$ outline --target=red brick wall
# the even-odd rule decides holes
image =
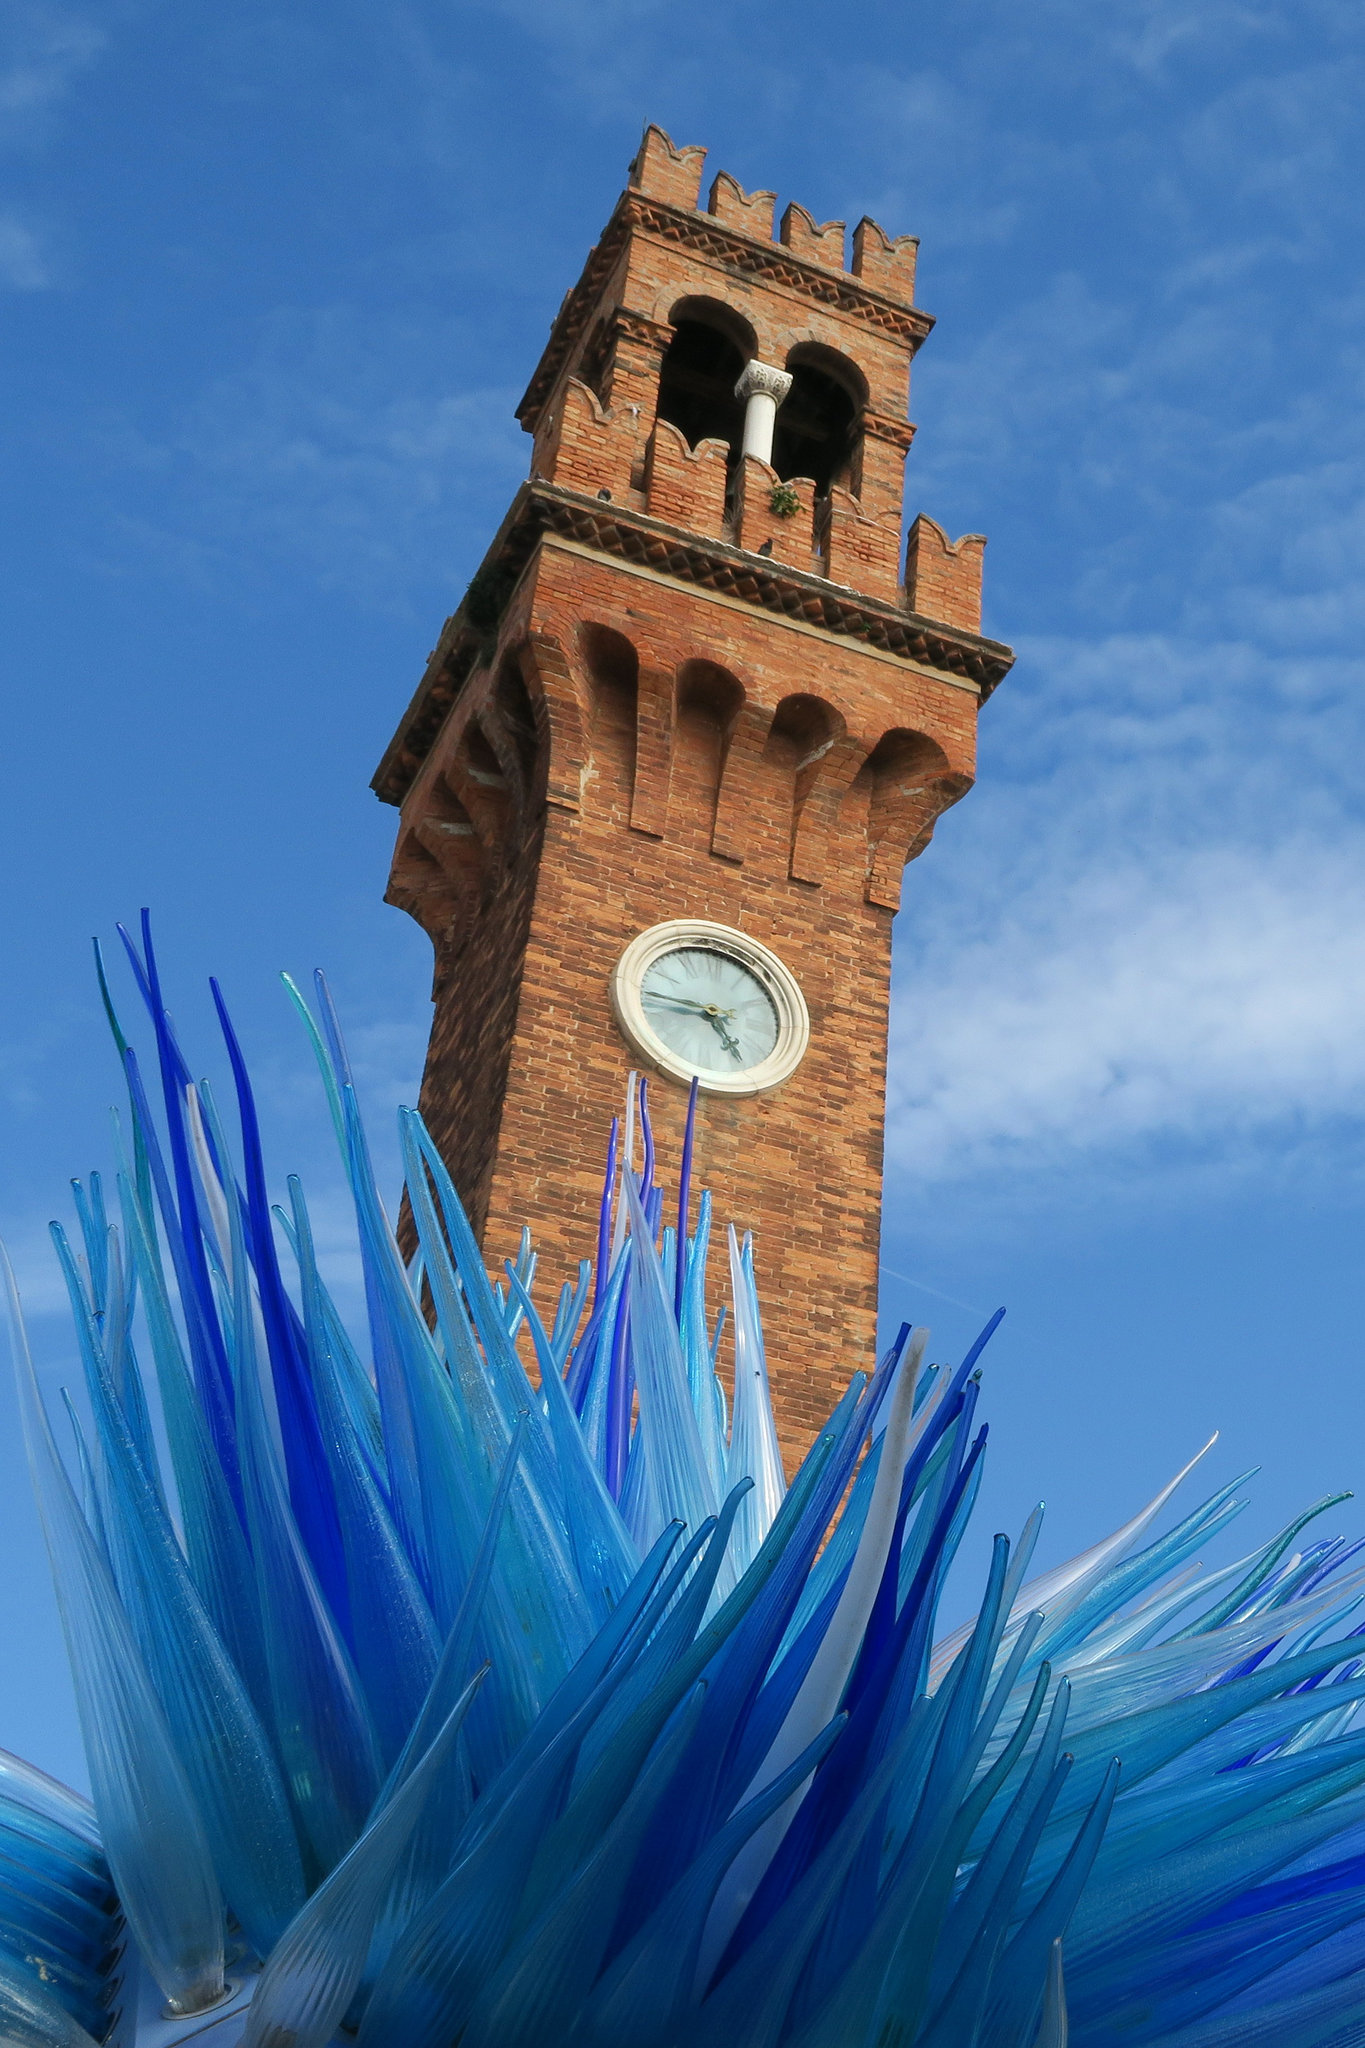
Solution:
[[[542,720],[553,800],[517,819],[500,889],[442,960],[422,1106],[480,1225],[495,1274],[529,1220],[541,1251],[540,1288],[546,1303],[593,1245],[606,1129],[636,1058],[613,1024],[606,988],[613,963],[636,932],[669,916],[701,916],[736,926],[776,949],[800,980],[813,1020],[810,1051],[783,1087],[756,1098],[702,1097],[695,1160],[723,1219],[754,1230],[780,1429],[788,1457],[798,1455],[853,1370],[870,1362],[876,1303],[891,915],[909,845],[971,781],[976,696],[831,635],[804,631],[694,589],[546,543],[529,568],[502,631],[504,648],[536,636],[523,668]],[[665,1175],[676,1175],[687,1090],[659,1075],[650,1090]],[[410,828],[430,796],[429,771],[403,807]],[[885,739],[908,730],[921,734],[919,755]],[[460,700],[487,704],[487,673]],[[557,755],[578,746],[579,768],[566,776]]]

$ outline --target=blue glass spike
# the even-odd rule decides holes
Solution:
[[[184,2011],[197,2011],[215,2002],[222,1989],[224,1960],[221,1901],[202,1824],[107,1568],[91,1537],[58,1454],[31,1365],[13,1273],[0,1247],[23,1426],[69,1654],[101,1836],[126,1917],[152,1972],[168,1997]]]
[[[605,1621],[629,1582],[638,1555],[613,1500],[590,1457],[542,1323],[528,1291],[511,1263],[507,1263],[509,1285],[529,1323],[540,1367],[542,1395],[548,1413],[558,1459],[562,1501],[578,1577],[598,1625]]]
[[[569,1721],[546,1747],[526,1763],[497,1809],[497,1825],[480,1828],[477,1810],[455,1847],[451,1874],[400,1934],[376,1983],[360,2027],[357,2048],[444,2048],[464,2030],[474,2001],[511,1940],[524,1879],[549,1816],[556,1810],[571,1773],[580,1733],[581,1716]]]
[[[470,2048],[543,2048],[544,2043],[564,2036],[575,2020],[604,1960],[612,1927],[645,1830],[686,1749],[705,1695],[700,1685],[684,1703],[587,1858],[566,1875],[556,1895],[515,1943],[478,1993],[462,2041]]]
[[[179,1235],[184,1257],[176,1262],[183,1290],[191,1294],[210,1366],[218,1374],[226,1403],[228,1392],[226,1355],[217,1315],[199,1222],[199,1202],[185,1111],[185,1090],[191,1081],[162,1000],[157,963],[152,945],[149,914],[143,910],[142,929],[145,970],[143,991],[155,1033],[177,1208],[167,1209],[163,1195],[163,1214],[167,1232]],[[136,961],[136,950],[122,933],[131,958]]]
[[[605,1404],[605,1480],[611,1497],[619,1503],[622,1498],[631,1439],[631,1414],[635,1391],[632,1348],[629,1341],[630,1315],[630,1291],[624,1290],[619,1298],[608,1351],[609,1365]],[[624,1255],[629,1261],[631,1257],[628,1247]]]
[[[291,1176],[289,1186],[299,1260],[305,1331],[325,1450],[330,1466],[346,1569],[351,1648],[386,1766],[402,1748],[431,1683],[439,1653],[433,1616],[357,1440],[330,1346],[306,1205],[297,1179]]]
[[[644,1151],[642,1170],[637,1192],[643,1209],[655,1191],[655,1145],[648,1105],[648,1078],[641,1074],[637,1082],[638,1096],[638,1111]]]
[[[629,1216],[632,1249],[629,1293],[630,1342],[639,1402],[639,1426],[651,1481],[651,1516],[634,1534],[644,1550],[666,1522],[677,1516],[694,1529],[717,1510],[719,1503],[708,1472],[690,1394],[669,1289],[632,1180],[628,1175],[624,1184]]]
[[[59,1231],[53,1231],[76,1317],[102,1461],[110,1560],[124,1607],[205,1830],[214,1868],[226,1898],[259,1955],[268,1952],[304,1899],[303,1875],[285,1793],[271,1748],[241,1681],[199,1600],[158,1492],[151,1484],[117,1401],[68,1246]]]
[[[753,1833],[796,1791],[842,1733],[843,1719],[836,1720],[779,1776],[721,1827],[603,1974],[584,2005],[587,2039],[619,2043],[672,2040],[694,2004],[699,1951],[711,1904],[725,1872]]]
[[[451,1750],[484,1673],[480,1672],[469,1682],[443,1724],[402,1785],[380,1809],[343,1860],[307,1901],[272,1953],[252,2001],[242,2048],[277,2048],[286,2040],[292,2048],[326,2048],[349,2008],[361,1978],[370,1939],[426,1799]]]
[[[231,1211],[237,1428],[258,1608],[262,1619],[274,1735],[310,1877],[314,1882],[335,1866],[361,1832],[381,1781],[378,1743],[355,1669],[326,1600],[296,1522],[265,1409],[253,1314],[254,1302],[240,1210]]]

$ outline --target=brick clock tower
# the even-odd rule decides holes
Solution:
[[[703,155],[649,126],[606,229],[560,311],[517,415],[533,440],[531,471],[435,651],[373,782],[401,814],[387,900],[412,913],[433,940],[435,1012],[420,1104],[495,1267],[528,1221],[554,1284],[594,1247],[606,1125],[633,1066],[648,1072],[662,1156],[676,1171],[690,1075],[701,1077],[696,1166],[722,1218],[753,1230],[779,1427],[788,1458],[799,1452],[873,1345],[877,1291],[891,931],[904,869],[973,780],[976,713],[1013,658],[979,631],[983,538],[954,541],[923,515],[901,536],[909,363],[933,323],[913,302],[917,242],[860,222],[846,267],[844,227],[788,205],[774,238],[772,193],[746,193],[723,171],[699,204]]]

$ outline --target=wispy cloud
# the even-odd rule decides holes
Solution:
[[[472,508],[476,519],[487,498],[508,497],[524,472],[525,446],[511,414],[518,394],[510,387],[452,390],[437,366],[443,337],[437,320],[404,332],[400,323],[373,320],[361,330],[349,310],[281,310],[265,320],[253,358],[148,431],[126,426],[110,436],[110,456],[163,481],[163,503],[124,518],[122,535],[172,559],[180,572],[214,576],[236,556],[255,558],[265,542],[293,569],[304,566],[325,585],[363,585],[386,603],[402,592],[414,572],[447,571]]]
[[[77,75],[91,64],[107,47],[108,31],[92,11],[45,4],[25,4],[25,0],[11,0],[0,19],[0,141],[12,144],[37,139],[55,105],[65,97]]]
[[[36,0],[11,0],[0,14],[0,152],[10,155],[34,150],[51,137],[56,114],[78,78],[106,50],[109,32],[91,9],[77,9]],[[61,272],[51,229],[39,223],[28,207],[0,195],[0,289],[24,293],[45,291],[58,283]]]

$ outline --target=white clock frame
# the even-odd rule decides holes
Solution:
[[[749,1096],[775,1088],[790,1077],[806,1052],[810,1034],[809,1013],[798,982],[777,954],[744,932],[713,921],[674,918],[644,930],[627,945],[613,969],[608,986],[616,1023],[632,1049],[667,1076],[689,1085],[697,1069],[670,1049],[655,1032],[642,1005],[642,985],[647,972],[661,956],[685,947],[713,951],[734,960],[760,981],[773,1003],[778,1023],[778,1037],[772,1051],[760,1062],[733,1075],[697,1074],[700,1091],[716,1095]]]

